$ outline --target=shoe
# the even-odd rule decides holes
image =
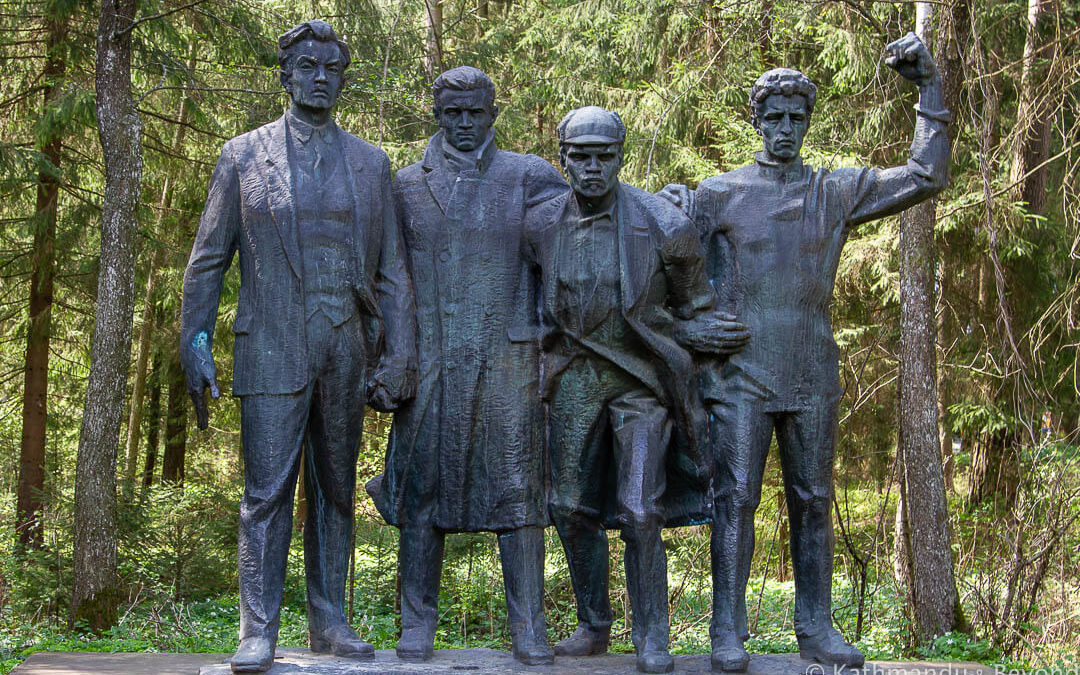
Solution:
[[[712,639],[711,668],[714,672],[745,672],[749,663],[749,656],[740,638],[732,632],[725,632]]]
[[[404,628],[395,649],[399,659],[411,661],[427,661],[433,657],[433,638],[428,631],[422,628]]]
[[[638,654],[636,663],[638,671],[644,673],[668,673],[673,671],[674,667],[674,662],[673,658],[667,650],[647,650]]]
[[[555,653],[547,643],[545,639],[541,640],[534,638],[513,638],[512,651],[514,658],[522,664],[532,666],[553,664],[555,660]]]
[[[372,645],[362,640],[357,633],[345,624],[339,624],[319,634],[312,632],[308,635],[311,651],[317,653],[332,653],[336,656],[346,658],[374,658],[374,649]]]
[[[242,639],[236,653],[228,660],[233,673],[242,673],[265,672],[272,668],[276,647],[275,641],[264,637],[251,637]]]
[[[597,627],[584,623],[580,623],[573,634],[557,643],[554,648],[554,654],[562,656],[587,656],[603,654],[607,652],[610,640],[610,627]]]
[[[812,660],[820,663],[855,668],[861,668],[864,664],[865,659],[863,654],[856,648],[844,640],[843,636],[834,628],[830,626],[814,634],[797,636],[800,650],[800,656],[804,659]]]

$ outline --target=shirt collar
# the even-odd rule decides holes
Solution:
[[[616,193],[611,201],[606,208],[599,212],[586,215],[582,213],[575,196],[572,200],[577,211],[578,221],[578,226],[583,227],[589,226],[605,217],[615,223],[617,204],[618,206],[618,188],[616,188]]]
[[[332,118],[322,125],[311,125],[301,120],[290,110],[286,115],[286,120],[292,135],[302,144],[306,144],[315,136],[321,139],[325,144],[332,145],[335,139],[336,124]]]
[[[789,162],[779,162],[767,157],[764,152],[756,152],[755,158],[758,165],[765,174],[781,177],[801,174],[803,167],[803,162],[801,156],[796,158]]]

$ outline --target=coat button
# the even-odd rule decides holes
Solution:
[[[439,260],[444,263],[448,261],[450,257],[450,256],[449,252],[445,251],[444,251],[439,254]]]

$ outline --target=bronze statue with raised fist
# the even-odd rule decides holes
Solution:
[[[753,164],[703,181],[695,193],[681,186],[667,186],[663,194],[692,214],[705,244],[709,274],[720,296],[720,307],[748,325],[753,337],[743,351],[702,367],[702,394],[710,415],[709,437],[715,464],[712,546],[713,585],[712,669],[741,672],[748,666],[745,595],[754,545],[754,513],[759,503],[766,457],[774,431],[778,442],[790,523],[790,542],[795,581],[795,630],[802,656],[830,664],[862,666],[864,655],[844,640],[831,621],[833,460],[840,389],[837,348],[830,323],[830,308],[840,252],[852,229],[862,223],[896,213],[934,195],[946,185],[949,145],[946,130],[950,115],[943,107],[941,85],[933,59],[921,41],[913,33],[889,45],[886,63],[920,88],[916,127],[907,164],[889,169],[844,168],[831,171],[805,166],[799,154],[815,106],[816,88],[801,72],[784,68],[772,69],[758,78],[750,93],[751,119],[764,144]]]

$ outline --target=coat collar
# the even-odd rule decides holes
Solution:
[[[430,172],[440,168],[448,170],[447,161],[444,155],[451,153],[466,154],[450,147],[445,142],[444,132],[440,130],[430,139],[423,156],[422,165],[425,172]],[[477,168],[482,174],[489,168],[497,153],[498,149],[494,136],[494,130],[491,130],[480,151],[480,156],[477,162]]]
[[[449,167],[444,146],[444,135],[440,129],[430,140],[426,148],[422,161],[425,181],[441,211],[445,214],[453,183],[458,173]],[[498,150],[493,130],[480,152],[480,156],[477,162],[477,169],[482,174],[488,169],[496,157]]]
[[[653,273],[653,262],[656,256],[655,246],[651,234],[652,215],[640,205],[632,190],[619,183],[616,204],[616,211],[618,218],[620,264],[622,269],[621,280],[622,300],[625,313],[629,314],[643,297],[650,277]]]
[[[779,162],[766,156],[764,152],[759,151],[755,155],[755,160],[761,174],[770,178],[785,179],[787,182],[802,176],[804,165],[801,156],[796,158],[789,162]]]

